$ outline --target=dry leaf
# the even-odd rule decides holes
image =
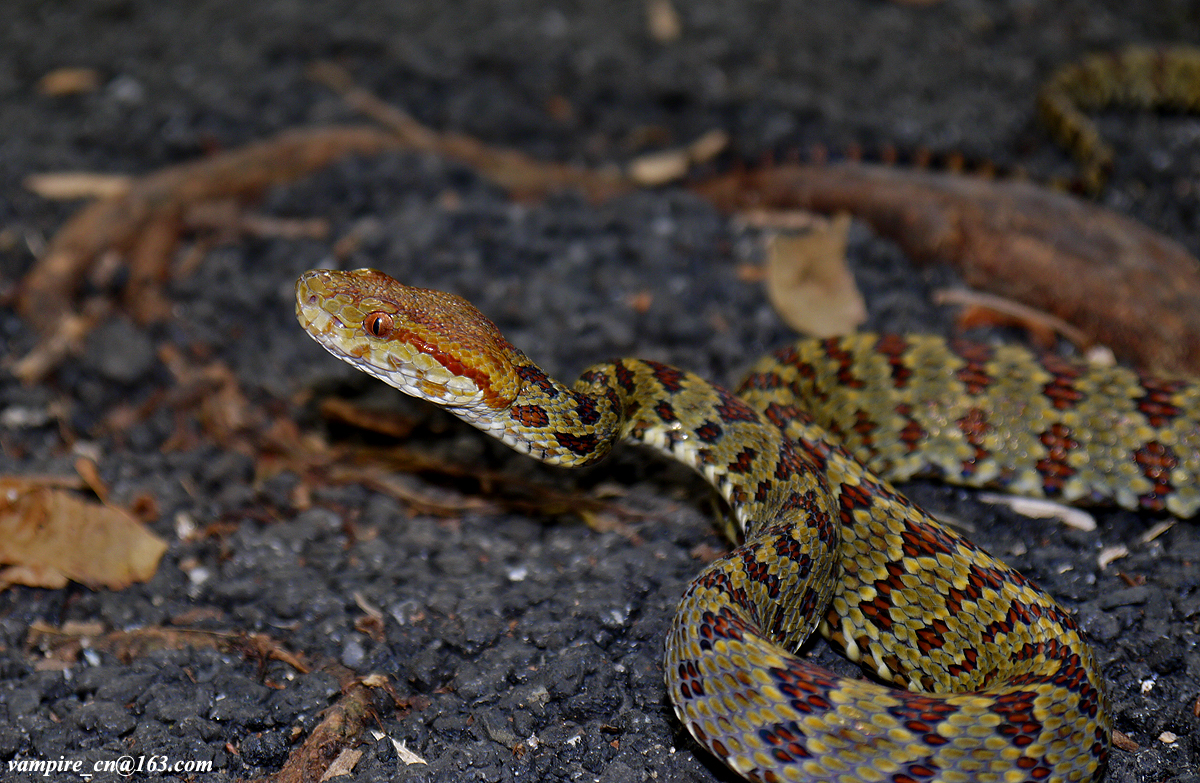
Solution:
[[[642,155],[631,161],[628,167],[628,175],[633,182],[645,187],[652,187],[662,185],[680,179],[686,175],[690,167],[690,158],[686,149],[673,149]]]
[[[1013,326],[1025,329],[1036,344],[1044,349],[1052,348],[1060,335],[1081,349],[1086,350],[1093,344],[1087,334],[1063,320],[1044,311],[997,295],[966,289],[941,289],[933,293],[933,303],[941,305],[958,305],[964,307],[957,322],[960,328],[967,329],[976,326]]]
[[[352,773],[355,766],[363,754],[361,750],[346,748],[338,755],[326,770],[320,779],[322,783],[332,778],[349,775]]]
[[[770,301],[783,320],[799,332],[819,337],[849,334],[866,319],[865,303],[846,264],[846,250],[850,217],[843,213],[803,234],[779,233],[770,238],[767,250],[767,290]]]
[[[1114,729],[1112,732],[1112,741],[1114,746],[1126,752],[1135,753],[1140,751],[1141,747],[1133,740],[1122,732]]]
[[[1095,518],[1085,510],[1047,499],[1023,497],[1004,494],[981,492],[977,496],[981,502],[1007,506],[1017,513],[1033,519],[1054,519],[1074,529],[1086,531],[1095,531],[1097,524]]]
[[[394,748],[400,761],[408,766],[416,764],[427,765],[428,762],[412,750],[408,749],[404,741],[398,741],[388,737]]]
[[[37,81],[37,90],[44,95],[57,97],[94,91],[100,86],[100,75],[95,69],[80,67],[62,67],[48,72]]]
[[[107,263],[115,273],[130,264],[129,282],[123,298],[144,318],[160,317],[170,312],[162,286],[168,278],[184,210],[197,202],[226,198],[248,201],[278,183],[295,180],[349,154],[371,154],[403,146],[391,133],[373,128],[349,127],[326,127],[288,131],[268,140],[192,162],[171,166],[135,179],[125,194],[95,201],[79,211],[56,235],[20,284],[17,309],[43,336],[38,346],[15,366],[14,372],[26,382],[37,381],[68,355],[80,351],[81,339],[102,317],[94,311],[108,308],[107,297],[90,297],[81,305],[76,299],[84,281],[96,279]]]
[[[167,543],[150,532],[128,513],[120,509],[82,500],[71,493],[42,486],[16,478],[2,478],[0,482],[0,563],[9,564],[8,568],[0,572],[0,586],[16,583],[37,587],[60,588],[72,580],[94,588],[122,589],[135,582],[144,582],[154,575],[159,560],[167,547]]]
[[[92,459],[81,457],[76,460],[75,465],[77,473],[87,486],[103,504],[108,502],[108,489],[99,474],[98,467]]]
[[[647,0],[646,8],[648,29],[652,38],[660,44],[665,44],[678,40],[682,33],[682,25],[678,13],[670,0]]]
[[[1104,547],[1100,552],[1097,558],[1097,563],[1101,570],[1103,570],[1114,561],[1129,556],[1129,551],[1125,544],[1116,544],[1118,545]]]
[[[23,184],[26,189],[45,199],[58,200],[68,200],[84,198],[102,198],[123,196],[129,191],[134,179],[127,175],[102,174],[91,172],[57,172],[55,173],[31,174],[24,179]]]
[[[656,187],[679,179],[686,175],[692,166],[710,161],[723,151],[729,145],[730,137],[724,130],[713,129],[700,136],[685,147],[655,152],[639,156],[629,163],[627,172],[630,180],[639,186],[648,187]]]
[[[1147,544],[1159,537],[1172,528],[1179,520],[1173,516],[1172,518],[1160,521],[1147,530],[1139,537],[1140,543]]]

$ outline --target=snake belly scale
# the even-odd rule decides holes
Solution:
[[[1074,781],[1100,778],[1108,754],[1111,723],[1097,662],[1072,617],[1027,579],[938,523],[842,446],[856,445],[869,465],[904,475],[933,470],[952,480],[998,482],[1029,493],[1157,508],[1188,516],[1196,511],[1200,445],[1196,385],[1101,373],[995,349],[953,347],[935,338],[855,337],[800,343],[758,363],[737,396],[685,371],[649,361],[623,359],[591,367],[569,388],[548,377],[466,301],[448,293],[406,287],[380,272],[315,270],[297,281],[297,316],[309,335],[336,356],[413,396],[432,401],[511,446],[546,462],[569,466],[593,463],[623,439],[650,446],[697,469],[728,502],[743,543],[707,567],[687,588],[669,632],[663,669],[677,716],[696,739],[732,769],[751,781]],[[836,676],[792,653],[816,629],[881,682]],[[1007,395],[1006,367],[1033,381],[1034,406],[1015,406],[988,397],[989,385]],[[1035,437],[1007,433],[1021,422],[1031,423]],[[1002,457],[1011,445],[1025,449],[1010,466]],[[1110,425],[1119,429],[1088,439],[1082,431]],[[887,382],[881,391],[863,383],[872,374]],[[953,404],[937,407],[944,392]]]

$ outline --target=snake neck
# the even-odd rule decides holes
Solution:
[[[604,381],[584,383],[583,379],[572,389],[548,375],[518,350],[514,349],[508,358],[519,389],[510,402],[502,406],[445,406],[457,417],[500,440],[512,448],[549,464],[572,467],[594,463],[607,455],[628,429],[621,420],[622,405],[620,397],[609,392]]]
[[[726,531],[749,537],[768,522],[775,523],[816,505],[815,498],[829,492],[818,466],[788,438],[736,395],[691,373],[648,360],[623,359],[596,365],[586,370],[571,389],[557,382],[522,355],[513,363],[522,381],[522,390],[502,415],[486,417],[460,413],[461,417],[519,450],[554,465],[575,466],[590,464],[604,457],[619,440],[649,447],[696,470],[727,502],[737,529]]]

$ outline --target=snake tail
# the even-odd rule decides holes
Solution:
[[[1055,71],[1040,89],[1037,101],[1039,116],[1058,144],[1072,153],[1080,167],[1083,188],[1094,195],[1102,189],[1113,169],[1115,151],[1102,137],[1097,126],[1086,113],[1111,107],[1142,109],[1164,109],[1187,112],[1200,111],[1200,48],[1184,45],[1161,47],[1133,45],[1114,52],[1092,54],[1078,62],[1065,65]]]

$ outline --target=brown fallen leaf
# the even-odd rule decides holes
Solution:
[[[39,79],[36,86],[37,91],[44,95],[58,97],[95,91],[100,85],[100,73],[95,69],[83,67],[61,67],[48,72]]]
[[[61,489],[84,490],[89,488],[86,482],[79,476],[63,476],[44,474],[21,475],[19,481],[25,486],[32,487],[37,486]],[[5,479],[0,476],[0,483]]]
[[[350,775],[364,753],[362,750],[348,748],[344,748],[332,762],[319,779],[320,783],[336,777]]]
[[[847,211],[871,224],[876,231],[897,241],[914,260],[947,262],[960,270],[967,284],[1042,309],[1080,328],[1091,340],[1110,346],[1119,357],[1144,369],[1168,375],[1200,375],[1200,262],[1179,244],[1132,219],[1075,197],[1022,182],[1001,181],[851,163],[780,167],[749,173],[737,172],[698,183],[694,188],[723,208],[736,211],[749,207],[797,208],[828,212]]]
[[[242,391],[238,379],[228,365],[218,360],[200,364],[173,345],[167,344],[158,349],[159,358],[172,374],[176,384],[165,397],[153,400],[154,405],[160,404],[186,414],[185,419],[177,419],[181,425],[162,447],[164,451],[190,449],[196,436],[189,428],[193,422],[199,425],[204,435],[219,446],[244,453],[254,453],[254,438],[265,428],[270,418],[261,407],[250,402]],[[144,417],[151,413],[148,407],[139,414]]]
[[[850,221],[849,214],[842,213],[829,220],[823,220],[804,233],[784,232],[774,234],[768,241],[766,284],[768,296],[775,310],[788,325],[806,335],[825,337],[851,333],[867,318],[865,303],[846,262],[846,251]]]
[[[1119,731],[1114,729],[1112,732],[1112,737],[1113,745],[1119,749],[1131,753],[1139,752],[1141,748],[1136,741]]]
[[[70,579],[93,588],[122,589],[135,582],[144,582],[153,576],[167,543],[152,533],[124,510],[83,500],[68,492],[10,477],[0,479],[0,563],[9,564],[0,574],[0,587],[16,583],[34,587],[62,588]]]
[[[58,172],[54,173],[32,174],[23,179],[24,187],[42,198],[53,200],[69,200],[83,198],[102,198],[119,197],[128,192],[133,182],[133,178],[127,175],[102,174],[91,172]]]
[[[107,504],[108,500],[108,490],[107,486],[100,477],[98,467],[93,460],[83,457],[78,457],[75,462],[76,472],[88,487],[102,503]]]
[[[682,35],[682,24],[678,13],[670,0],[646,0],[647,28],[652,38],[661,45],[677,41]]]

